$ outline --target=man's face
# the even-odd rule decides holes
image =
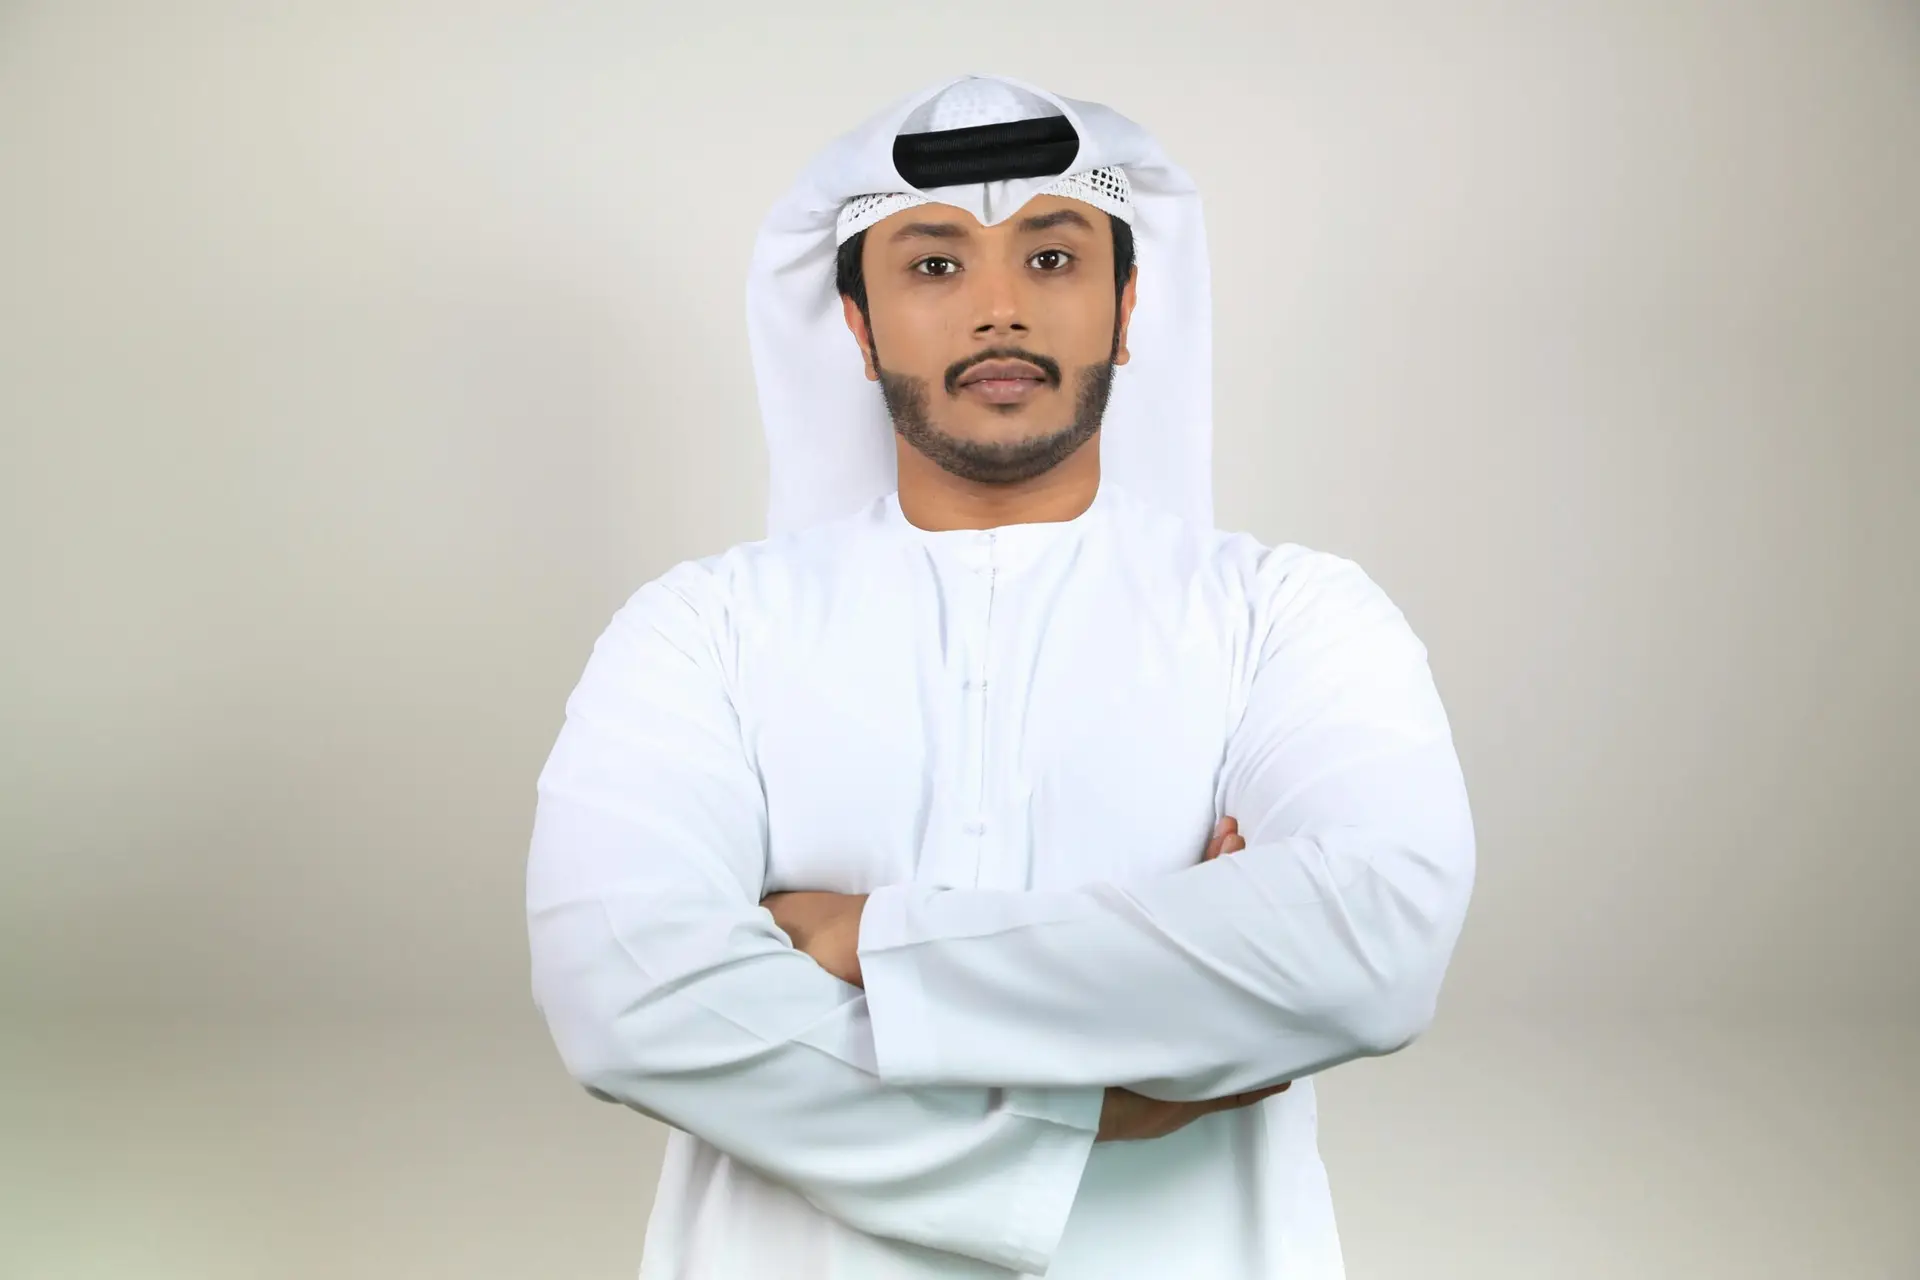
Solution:
[[[968,212],[948,205],[919,205],[877,223],[868,231],[862,258],[869,315],[843,297],[847,323],[862,348],[869,378],[879,381],[897,432],[921,453],[955,476],[983,483],[1017,483],[1051,470],[1094,435],[1104,412],[1114,364],[1126,362],[1125,330],[1135,297],[1132,278],[1116,300],[1112,230],[1106,214],[1072,198],[1040,196],[994,227],[984,227]]]

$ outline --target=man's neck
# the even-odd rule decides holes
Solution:
[[[988,529],[1006,525],[1068,521],[1085,513],[1093,504],[1101,483],[1097,440],[1090,441],[1067,459],[1033,480],[1004,485],[982,483],[957,477],[934,464],[897,437],[899,498],[902,513],[911,524],[928,531]]]

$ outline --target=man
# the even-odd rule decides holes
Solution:
[[[1271,548],[1211,528],[1208,290],[1203,229],[1192,184],[1139,129],[1108,109],[971,76],[901,102],[828,151],[766,222],[751,271],[750,322],[772,466],[770,539],[674,568],[631,598],[596,645],[542,779],[528,882],[535,993],[567,1066],[589,1090],[673,1126],[644,1254],[644,1278],[829,1280],[1040,1275],[1065,1280],[1338,1277],[1340,1253],[1316,1137],[1311,1074],[1404,1046],[1428,1025],[1469,896],[1475,850],[1463,783],[1423,648],[1386,596],[1352,563],[1295,546]]]

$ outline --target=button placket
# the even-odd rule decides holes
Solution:
[[[969,734],[967,755],[969,774],[962,793],[962,834],[974,841],[971,858],[974,881],[978,883],[983,851],[979,841],[988,832],[987,727],[988,656],[990,652],[995,581],[994,536],[989,532],[976,539],[972,554],[975,583],[974,643],[969,649],[963,687],[967,705],[963,711]]]

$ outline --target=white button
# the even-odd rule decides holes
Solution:
[[[963,828],[966,833],[970,835],[979,835],[984,833],[986,826],[984,822],[978,821],[969,821]]]
[[[988,682],[984,679],[977,680],[969,678],[962,681],[962,689],[972,691],[984,691],[988,686]]]

